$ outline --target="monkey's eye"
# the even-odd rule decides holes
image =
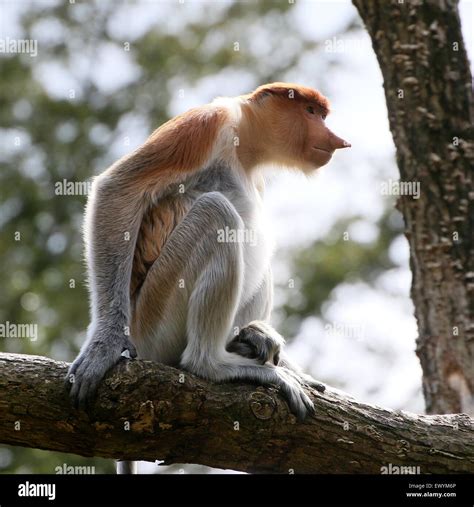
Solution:
[[[306,109],[307,112],[311,114],[315,114],[314,108],[312,106],[308,106]]]

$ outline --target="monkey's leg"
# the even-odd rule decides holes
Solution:
[[[269,267],[260,286],[251,299],[244,304],[239,310],[234,321],[233,330],[233,335],[229,338],[226,350],[230,352],[234,352],[244,357],[257,359],[260,364],[264,364],[267,362],[277,365],[279,360],[280,350],[285,340],[275,330],[274,334],[269,332],[265,333],[261,327],[267,326],[267,331],[273,330],[269,325],[264,322],[269,319],[271,311],[273,296],[273,286],[271,269]],[[258,325],[262,321],[262,326]]]
[[[220,192],[210,192],[197,199],[188,213],[169,237],[158,258],[150,269],[135,306],[136,331],[132,329],[132,335],[140,356],[147,357],[143,352],[153,350],[154,345],[148,341],[157,337],[150,331],[153,326],[158,327],[169,318],[185,313],[185,323],[186,345],[179,364],[184,368],[204,378],[216,381],[247,380],[263,385],[277,385],[286,397],[292,411],[302,418],[313,409],[313,404],[299,383],[285,370],[269,364],[261,365],[255,360],[225,350],[241,297],[244,267],[242,243],[218,242],[218,231],[241,229],[245,225],[233,206]],[[174,321],[167,323],[168,329],[178,326],[179,317],[174,317]],[[166,338],[164,334],[160,337],[166,347]],[[160,360],[158,356],[148,358]],[[167,353],[162,349],[160,353]]]

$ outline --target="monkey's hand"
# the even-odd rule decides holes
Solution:
[[[240,331],[240,332],[226,347],[227,351],[236,353],[244,357],[258,360],[262,365],[269,361],[275,365],[279,364],[281,350],[285,342],[283,337],[274,329],[269,325],[262,321],[253,321]]]
[[[133,358],[137,356],[136,350],[133,344],[124,336],[111,336],[109,332],[102,331],[94,334],[84,350],[82,350],[69,369],[66,379],[66,385],[70,392],[70,397],[73,404],[76,408],[85,409],[89,407],[94,397],[98,387],[101,381],[108,370],[118,363],[121,357],[129,357]]]

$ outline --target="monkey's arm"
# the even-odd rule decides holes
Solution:
[[[129,290],[133,256],[136,240],[142,217],[144,204],[140,193],[132,189],[127,180],[121,179],[115,171],[111,169],[95,180],[86,213],[85,235],[90,296],[91,318],[87,339],[80,353],[69,370],[68,379],[71,384],[71,398],[76,406],[85,407],[94,393],[100,381],[107,370],[116,364],[124,350],[129,350],[131,358],[136,356],[135,348],[129,340],[130,297]]]

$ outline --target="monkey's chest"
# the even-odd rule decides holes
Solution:
[[[243,249],[244,259],[244,275],[243,298],[242,303],[249,301],[258,289],[269,268],[274,245],[273,239],[265,215],[257,209],[252,211],[248,219],[244,218]]]

